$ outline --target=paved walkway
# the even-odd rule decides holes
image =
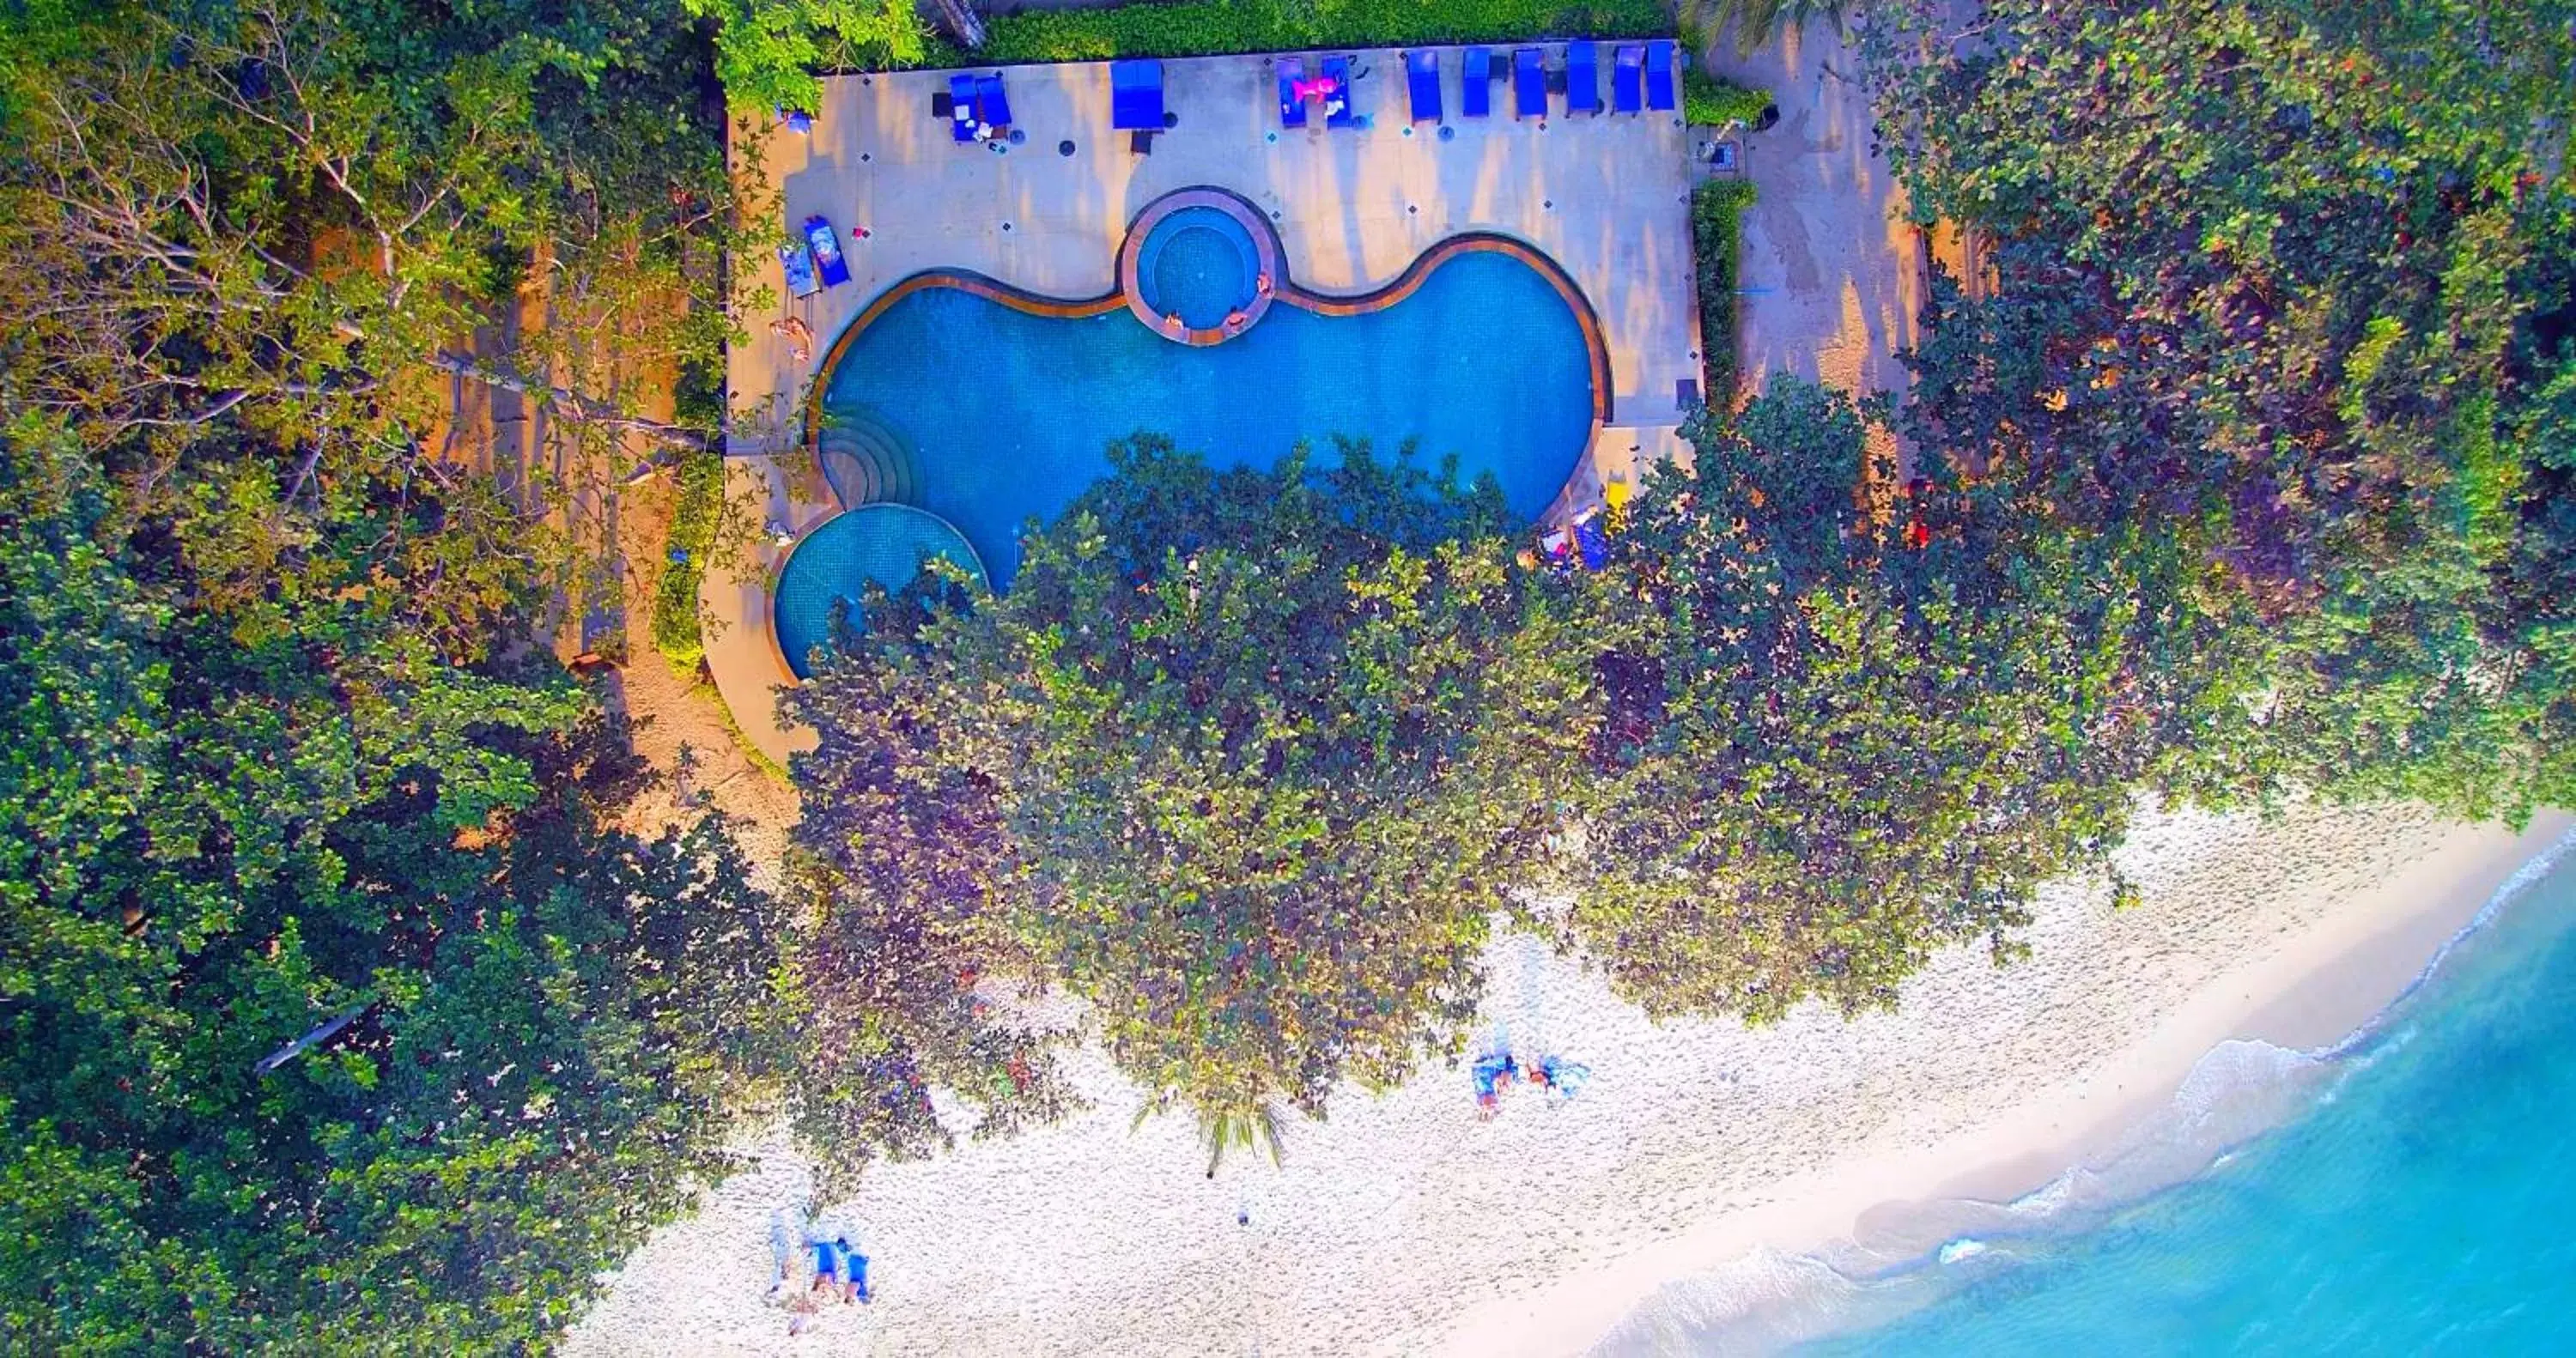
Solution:
[[[1875,133],[1868,93],[1859,82],[1859,57],[1822,21],[1742,56],[1724,39],[1705,53],[1709,67],[1721,76],[1771,90],[1782,115],[1776,127],[1744,138],[1746,171],[1758,189],[1758,203],[1745,214],[1739,262],[1740,365],[1749,391],[1758,391],[1772,372],[1789,371],[1860,395],[1902,389],[1909,379],[1895,352],[1913,345],[1924,291],[1922,250]]]
[[[734,154],[756,152],[792,223],[821,212],[837,226],[853,281],[784,307],[808,322],[817,360],[857,312],[895,280],[933,266],[969,268],[1032,291],[1063,297],[1095,297],[1114,287],[1114,253],[1134,215],[1161,194],[1202,183],[1232,190],[1274,217],[1294,281],[1318,292],[1360,292],[1386,283],[1437,240],[1469,230],[1500,231],[1537,245],[1568,270],[1596,310],[1610,355],[1615,423],[1601,432],[1580,482],[1678,451],[1676,383],[1700,374],[1683,134],[1674,116],[1459,120],[1459,52],[1441,51],[1452,139],[1408,123],[1401,53],[1381,49],[1354,53],[1356,107],[1373,125],[1360,130],[1280,130],[1269,56],[1164,61],[1166,105],[1180,120],[1141,156],[1112,128],[1106,63],[1006,68],[1008,95],[1025,142],[1004,152],[953,142],[931,99],[948,87],[945,71],[829,78],[811,137],[774,129]],[[774,459],[798,442],[796,405],[813,373],[754,315],[750,340],[729,351],[728,378],[738,411],[748,402],[766,417],[734,438],[735,474],[766,486],[778,524],[793,531],[828,511],[816,495],[790,495],[788,482],[813,478]],[[753,740],[776,758],[810,743],[811,733],[777,728],[769,695],[784,675],[769,629],[764,579],[710,572],[703,596],[723,624],[706,649],[719,686]],[[786,298],[776,261],[763,259],[754,278]]]

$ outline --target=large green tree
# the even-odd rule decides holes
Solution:
[[[1971,290],[1938,286],[1908,427],[1937,456],[2020,489],[2038,511],[2085,531],[2150,534],[2182,544],[2260,619],[2260,727],[2174,776],[2202,793],[2268,793],[2291,787],[2424,797],[2471,813],[2516,815],[2568,794],[2563,669],[2528,621],[2559,606],[2517,582],[2560,550],[2530,537],[2563,490],[2543,434],[2564,347],[2539,303],[2565,274],[2567,179],[2554,150],[2574,36],[2558,0],[2466,7],[2433,0],[2330,6],[2225,0],[2067,7],[2008,0],[1987,6],[1975,41],[1950,42],[1933,6],[1891,7],[1872,32],[1915,211],[1960,222],[1983,236],[1987,271]]]
[[[591,1289],[600,1263],[682,1205],[691,1183],[717,1171],[729,1092],[766,1064],[778,925],[720,824],[639,839],[611,821],[645,773],[589,699],[560,680],[445,664],[364,591],[282,595],[258,610],[211,607],[185,537],[120,516],[110,485],[74,440],[23,420],[0,447],[0,690],[0,1125],[0,1334],[13,1349],[516,1351],[546,1339]]]
[[[1317,1111],[1340,1078],[1389,1085],[1425,1053],[1449,1049],[1477,994],[1473,963],[1487,923],[1545,829],[1545,752],[1580,746],[1554,708],[1573,699],[1545,668],[1513,669],[1501,643],[1523,619],[1521,588],[1491,533],[1500,518],[1491,489],[1466,494],[1417,467],[1346,446],[1329,462],[1221,472],[1143,436],[1111,450],[1115,474],[1028,542],[1025,562],[1008,595],[930,619],[911,643],[879,646],[811,685],[798,710],[818,721],[824,747],[797,772],[833,804],[846,804],[856,765],[844,742],[891,739],[920,753],[914,781],[970,825],[957,890],[985,901],[1049,974],[1087,998],[1110,1050],[1157,1107],[1193,1108],[1223,1138],[1268,1125],[1274,1105]]]
[[[1599,958],[1624,993],[1653,1012],[1717,1011],[1770,1020],[1810,996],[1850,1009],[1886,1004],[1935,948],[1977,939],[2005,960],[2037,887],[2068,872],[2101,871],[2126,822],[2133,778],[2211,690],[2175,682],[2177,657],[2151,651],[2194,630],[2187,617],[2148,630],[2140,618],[2190,568],[2164,547],[2053,523],[2033,532],[2028,503],[1943,476],[1926,479],[1891,512],[1862,493],[1894,470],[1868,467],[1866,420],[1845,397],[1781,375],[1731,423],[1692,426],[1693,460],[1652,475],[1611,540],[1610,566],[1579,578],[1565,600],[1607,713],[1582,776],[1568,782],[1579,835],[1560,866],[1572,900],[1562,928]]]

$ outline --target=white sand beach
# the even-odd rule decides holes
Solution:
[[[2001,972],[1974,949],[1946,953],[1908,987],[1900,1011],[1848,1021],[1812,1006],[1766,1031],[1727,1022],[1651,1023],[1577,966],[1518,936],[1493,944],[1484,1021],[1527,1058],[1550,1052],[1590,1066],[1590,1085],[1568,1104],[1514,1091],[1494,1121],[1479,1121],[1466,1072],[1435,1065],[1384,1098],[1344,1095],[1324,1122],[1290,1125],[1285,1166],[1234,1158],[1210,1181],[1189,1121],[1161,1117],[1130,1133],[1136,1094],[1092,1053],[1078,1071],[1092,1108],[1035,1134],[871,1172],[852,1202],[831,1207],[872,1259],[873,1306],[839,1309],[791,1340],[785,1313],[764,1304],[770,1212],[802,1201],[811,1181],[782,1138],[757,1145],[758,1167],[712,1191],[700,1215],[664,1229],[628,1262],[567,1344],[574,1354],[872,1353],[1127,1354],[1571,1353],[1590,1347],[1660,1286],[1763,1248],[1798,1252],[1847,1236],[1905,1203],[1952,1197],[2010,1199],[2111,1145],[2121,1129],[2165,1104],[2200,1057],[2231,1036],[2306,1047],[2333,1043],[2396,996],[2512,872],[2568,832],[2568,817],[2545,817],[2522,835],[2387,809],[2294,811],[2275,821],[2189,816],[2152,821],[2121,855],[2144,901],[2114,914],[2102,888],[2070,886],[2048,894],[2028,935],[2037,955]]]

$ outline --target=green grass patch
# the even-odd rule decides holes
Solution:
[[[1695,63],[1682,73],[1685,121],[1693,125],[1722,126],[1731,121],[1740,121],[1749,127],[1755,123],[1764,109],[1772,103],[1770,91],[1760,88],[1742,86],[1707,73]]]
[[[1721,412],[1731,405],[1737,379],[1736,309],[1737,269],[1741,213],[1757,199],[1752,182],[1738,179],[1704,181],[1693,193],[1691,220],[1701,324],[1705,395],[1710,404]]]
[[[1664,0],[1595,0],[1583,4],[1558,0],[1188,0],[1171,4],[1135,4],[1100,10],[1035,11],[988,20],[986,46],[972,53],[934,41],[923,64],[941,66],[1097,60],[1115,57],[1179,57],[1336,47],[1377,47],[1529,40],[1544,37],[1642,37],[1672,35],[1675,21]]]
[[[667,542],[668,557],[655,591],[652,622],[653,643],[676,673],[684,677],[695,674],[703,658],[703,639],[699,603],[700,585],[722,513],[726,473],[721,453],[711,449],[684,453],[675,468],[678,491]]]

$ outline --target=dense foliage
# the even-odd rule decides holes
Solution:
[[[1732,406],[1739,379],[1739,348],[1737,295],[1742,213],[1756,201],[1757,190],[1749,178],[1707,179],[1692,189],[1690,221],[1701,337],[1704,401],[1722,410]]]
[[[1738,52],[1748,52],[1821,20],[1840,30],[1866,7],[1849,0],[1679,0],[1677,11],[1681,27],[1704,45],[1723,39],[1731,41]]]
[[[2294,5],[2196,2],[2165,5],[1989,5],[1984,44],[1914,46],[1933,18],[1880,33],[1888,58],[1887,113],[1914,129],[1902,156],[1917,212],[1957,219],[1985,234],[1990,272],[1974,297],[1939,287],[1910,427],[1954,464],[2017,487],[2051,523],[2178,545],[2246,615],[2235,683],[2264,721],[2194,742],[2183,785],[2234,794],[2295,785],[2421,797],[2474,813],[2518,814],[2571,795],[2564,567],[2571,198],[2555,145],[2575,39],[2567,4],[2327,6],[2319,29]]]
[[[924,55],[926,32],[914,0],[681,0],[681,7],[688,15],[715,21],[717,28],[715,71],[733,105],[748,111],[815,108],[821,91],[815,67],[882,69],[915,63]]]
[[[704,437],[645,416],[684,359],[704,359],[729,323],[714,264],[739,236],[715,123],[703,113],[704,42],[668,10],[326,6],[291,0],[201,11],[53,5],[12,9],[0,177],[0,651],[0,1181],[0,1347],[16,1351],[522,1351],[549,1343],[611,1260],[715,1171],[736,1093],[769,1068],[783,926],[719,821],[646,832],[620,826],[646,776],[602,695],[570,683],[541,642],[559,617],[618,610],[616,494],[653,449]],[[547,432],[504,459],[469,425],[508,400]]]
[[[1566,931],[1598,957],[1625,994],[1653,1012],[1727,1011],[1767,1020],[1812,995],[1851,1009],[1893,1003],[1897,984],[1942,945],[1979,938],[2004,960],[2035,888],[2067,872],[2098,870],[2126,820],[2130,786],[2154,734],[2145,714],[2187,702],[2162,673],[2131,663],[2142,600],[2164,583],[2120,574],[2176,562],[2071,534],[2025,535],[2015,523],[2029,508],[1987,488],[1924,485],[1891,517],[1861,493],[1894,477],[1887,457],[1870,466],[1865,419],[1844,398],[1782,375],[1729,426],[1700,417],[1691,466],[1657,471],[1612,539],[1612,565],[1582,579],[1571,608],[1606,710],[1585,775],[1566,782],[1586,840],[1566,866]]]
[[[1739,85],[1711,74],[1695,61],[1682,74],[1684,117],[1689,124],[1722,128],[1731,123],[1741,123],[1748,127],[1758,122],[1763,112],[1773,104],[1768,90]]]
[[[726,473],[723,455],[713,450],[697,450],[681,455],[674,469],[677,494],[666,539],[666,557],[655,583],[652,611],[652,632],[655,648],[675,671],[687,676],[697,671],[705,653],[699,594],[706,570],[719,548],[718,534],[726,509]]]
[[[985,44],[971,54],[942,46],[932,54],[936,65],[1093,60],[1125,56],[1175,57],[1325,48],[1528,41],[1543,37],[1642,37],[1671,33],[1671,10],[1658,0],[1184,0],[1180,3],[1143,3],[1104,8],[1034,9],[990,19]]]
[[[115,493],[75,442],[23,421],[0,450],[0,676],[10,717],[0,728],[1,1179],[0,1330],[10,1348],[103,1347],[244,1351],[269,1346],[507,1350],[554,1330],[589,1289],[599,1260],[678,1207],[692,1178],[712,1171],[728,1072],[756,1068],[776,944],[770,909],[719,825],[637,839],[608,822],[642,777],[618,730],[562,681],[442,664],[388,599],[358,590],[282,591],[255,609],[212,606],[186,537],[120,523]],[[314,555],[347,554],[349,524],[324,524]]]
[[[889,736],[918,783],[974,809],[947,821],[956,904],[993,911],[1035,959],[1092,1001],[1109,1048],[1159,1105],[1186,1104],[1214,1122],[1256,1120],[1271,1102],[1315,1110],[1344,1075],[1384,1085],[1448,1042],[1472,1005],[1471,967],[1491,909],[1545,829],[1537,755],[1572,748],[1544,667],[1512,667],[1501,643],[1521,614],[1518,585],[1488,534],[1500,518],[1491,490],[1464,494],[1416,467],[1348,446],[1329,465],[1218,472],[1154,439],[1113,449],[1117,474],[1034,540],[1010,595],[930,622],[916,643],[862,656],[808,687],[797,707],[823,731],[823,750],[796,765],[799,781],[848,799],[847,742]],[[836,822],[808,826],[837,845],[856,836]]]

